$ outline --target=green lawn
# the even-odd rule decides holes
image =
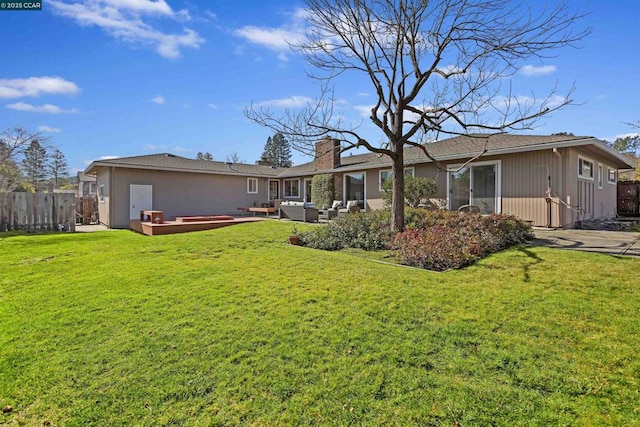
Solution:
[[[150,237],[123,231],[86,234],[0,235],[0,407],[11,406],[12,411],[0,415],[0,424],[87,426],[152,425],[489,425],[640,425],[640,259],[537,248],[519,247],[490,257],[465,270],[440,273],[382,264],[351,253],[322,252],[284,244],[292,224],[267,221],[196,233]]]

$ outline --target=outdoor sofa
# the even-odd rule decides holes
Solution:
[[[317,208],[313,207],[311,203],[299,202],[285,201],[279,204],[279,218],[281,219],[286,218],[291,220],[307,222],[318,222],[319,216],[319,212]]]

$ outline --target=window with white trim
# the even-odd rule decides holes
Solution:
[[[594,176],[594,166],[593,162],[584,158],[578,157],[578,173],[579,177],[593,180]]]
[[[99,203],[104,203],[105,201],[105,185],[100,185],[99,188]]]
[[[284,197],[287,198],[296,198],[300,197],[299,184],[300,179],[291,179],[287,180],[284,180]]]
[[[604,180],[603,173],[603,167],[600,163],[598,166],[598,188],[602,189],[603,187],[603,178]]]
[[[608,168],[608,171],[607,182],[611,184],[616,184],[617,180],[617,171],[614,169]]]
[[[94,182],[90,182],[89,185],[89,194],[91,195],[95,194],[96,190],[96,183]]]
[[[258,192],[258,179],[256,178],[247,178],[247,193],[252,194],[257,194]]]
[[[392,178],[392,170],[388,169],[390,170],[383,170],[379,171],[379,190],[383,192],[382,186],[383,182],[388,179]],[[415,177],[415,168],[411,167],[409,167],[404,169],[404,175],[406,176],[410,176]]]

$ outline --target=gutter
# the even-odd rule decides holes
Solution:
[[[592,137],[568,141],[564,141],[508,148],[495,149],[487,151],[483,157],[495,156],[509,154],[525,153],[531,151],[537,151],[549,149],[556,149],[560,148],[593,145],[610,155],[631,168],[633,167],[626,158],[597,139]],[[391,161],[387,162],[351,165],[315,173],[337,173],[391,167]],[[435,157],[440,161],[459,160],[476,156],[481,152],[468,152]],[[427,163],[433,163],[430,159],[423,157],[417,159],[405,160],[404,165],[408,166]],[[291,175],[294,176],[303,176],[303,174]]]
[[[97,162],[93,162],[83,171],[87,175],[95,175],[90,172],[93,168],[98,167],[123,168],[132,169],[168,171],[192,173],[222,175],[250,177],[267,178],[278,178],[277,174],[272,175],[268,174],[252,173],[246,173],[234,171],[222,171],[198,169],[178,168],[174,168],[163,166],[156,166],[136,165],[119,163]]]

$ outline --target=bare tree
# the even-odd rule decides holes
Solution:
[[[22,160],[22,156],[25,150],[31,145],[32,141],[37,140],[40,145],[47,148],[49,142],[49,138],[44,136],[41,132],[32,132],[20,127],[15,127],[3,131],[0,135],[0,143],[4,147],[0,158],[0,162],[9,158],[18,163]]]
[[[240,158],[239,154],[235,151],[232,151],[230,155],[229,153],[226,157],[226,161],[230,163],[245,163],[245,160],[241,158]]]
[[[3,131],[0,135],[0,192],[13,191],[23,186],[24,181],[24,177],[18,165],[22,164],[25,152],[31,145],[33,141],[37,141],[40,146],[48,147],[49,138],[44,136],[39,132],[32,132],[20,127],[14,127]]]
[[[404,196],[403,151],[406,146],[418,147],[431,159],[428,142],[445,135],[461,135],[530,129],[537,119],[572,102],[570,98],[573,88],[564,96],[556,95],[554,87],[543,99],[531,96],[524,99],[512,96],[509,77],[519,70],[524,60],[541,58],[559,48],[569,46],[585,37],[591,30],[574,31],[573,26],[583,15],[569,11],[565,4],[539,12],[508,0],[305,0],[309,30],[307,39],[294,43],[293,48],[302,54],[312,69],[309,75],[322,83],[319,97],[301,110],[278,112],[262,107],[247,107],[244,114],[251,120],[286,135],[294,149],[312,155],[314,142],[328,135],[340,140],[343,151],[359,147],[390,157],[393,173],[392,229],[404,229]],[[377,96],[368,119],[381,131],[383,143],[379,144],[364,137],[358,123],[347,123],[335,104],[331,83],[346,72],[359,73],[371,86]]]

